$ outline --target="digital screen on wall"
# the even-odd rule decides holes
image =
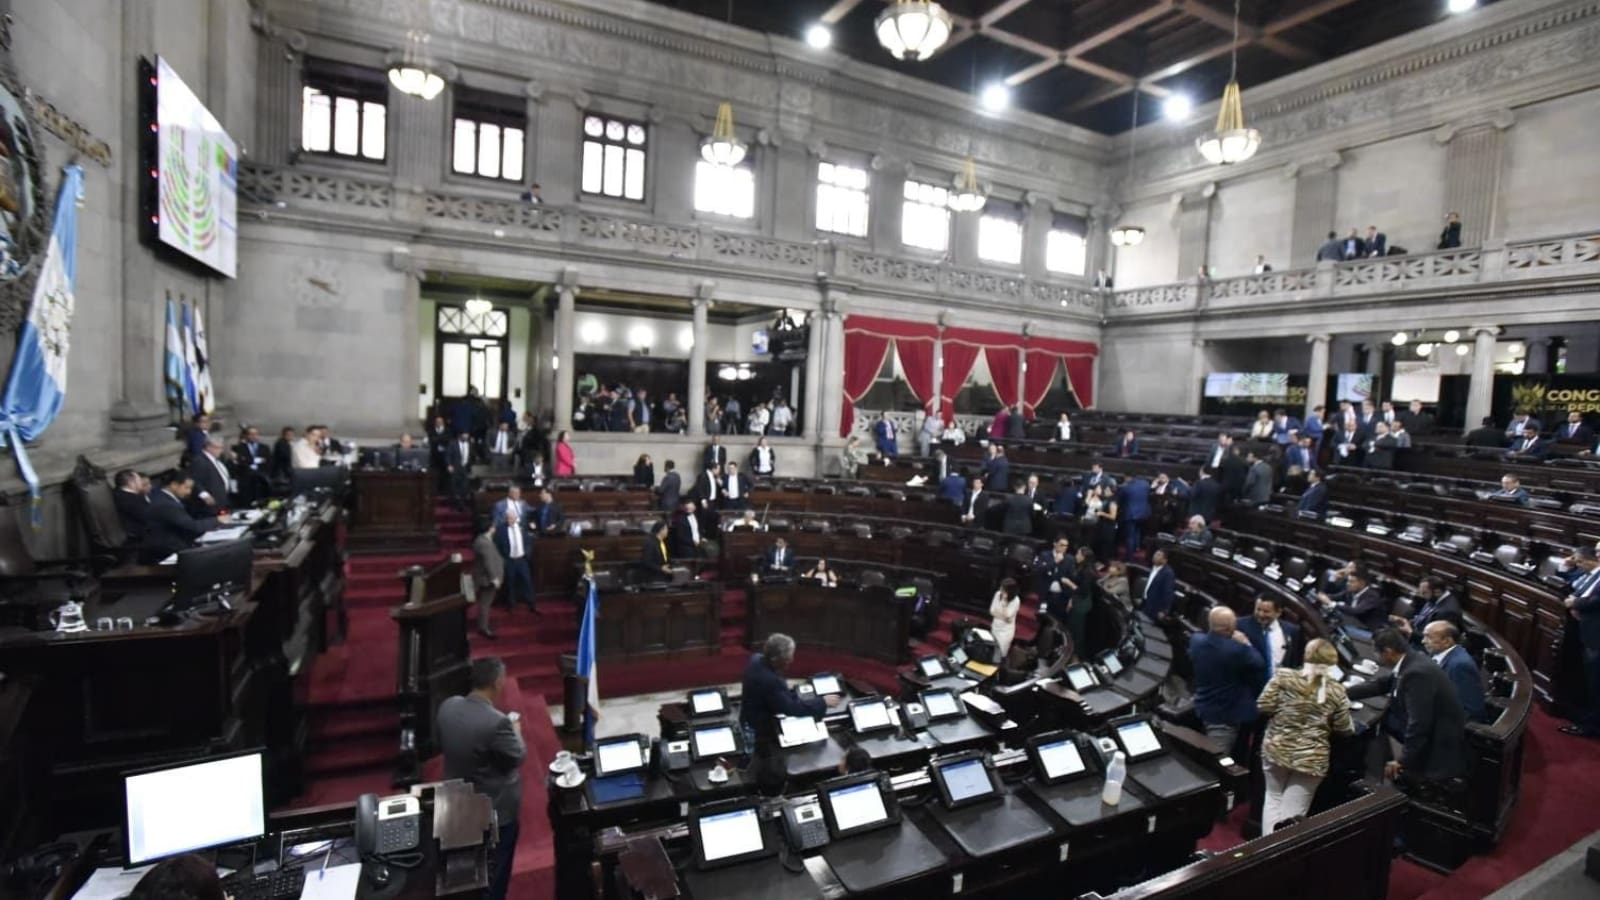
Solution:
[[[230,278],[236,276],[237,145],[163,57],[157,57],[155,69],[156,140],[155,175],[157,182],[158,241]]]
[[[1375,378],[1371,373],[1339,373],[1337,377],[1335,401],[1348,401],[1356,405],[1366,400],[1377,400],[1373,395]]]
[[[1438,403],[1440,398],[1441,368],[1437,363],[1430,360],[1413,362],[1396,362],[1393,385],[1389,396],[1396,401],[1408,403],[1412,400],[1420,400],[1427,404]]]
[[[1235,398],[1287,398],[1289,394],[1289,375],[1285,373],[1211,373],[1206,376],[1204,396],[1208,398],[1230,399]]]

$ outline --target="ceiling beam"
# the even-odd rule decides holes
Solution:
[[[863,0],[837,0],[820,18],[821,24],[832,25],[842,20],[860,4]]]
[[[1001,29],[992,27],[980,29],[979,34],[993,41],[1023,50],[1045,59],[1053,59],[1059,57],[1059,51],[1047,45],[1023,36]]]
[[[1118,85],[1129,84],[1137,80],[1134,76],[1082,59],[1083,55],[1168,13],[1178,0],[1158,0],[1154,4],[1106,27],[1069,46],[1058,53],[1040,54],[1041,62],[1030,65],[1007,76],[1004,80],[1007,85],[1015,86],[1050,71],[1057,65],[1064,65],[1102,78]],[[986,29],[985,34],[994,38],[997,29]]]
[[[1166,14],[1173,8],[1175,0],[1159,0],[1154,5],[1114,23],[1065,48],[1063,54],[1068,57],[1081,56],[1137,28]]]
[[[1309,62],[1320,58],[1315,52],[1286,40],[1266,33],[1265,30],[1248,24],[1240,23],[1238,33],[1241,38],[1249,38],[1251,43],[1255,43],[1281,56],[1300,62]],[[1209,5],[1201,0],[1180,0],[1176,8],[1184,14],[1231,34],[1234,24],[1232,15]]]
[[[1357,0],[1321,0],[1300,10],[1269,22],[1261,29],[1266,36],[1273,36],[1307,23],[1355,2]]]
[[[1134,90],[1133,85],[1111,84],[1085,94],[1065,108],[1067,113],[1076,113],[1099,105],[1109,100],[1117,98]]]
[[[1029,4],[1033,0],[1003,0],[997,6],[979,16],[976,21],[981,28],[991,26]]]

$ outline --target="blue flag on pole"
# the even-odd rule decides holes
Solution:
[[[20,475],[28,486],[34,505],[34,521],[38,522],[39,480],[28,458],[24,443],[37,439],[56,418],[65,400],[71,322],[75,306],[73,289],[76,263],[77,206],[82,194],[82,169],[76,165],[65,167],[51,231],[27,315],[18,332],[16,351],[0,407],[0,446],[11,447]]]
[[[587,596],[579,633],[577,673],[587,679],[587,690],[584,715],[584,741],[586,746],[592,746],[594,740],[595,724],[599,714],[595,629],[599,602],[593,578],[587,578]]]
[[[184,367],[183,380],[185,397],[191,414],[203,411],[199,395],[198,363],[195,351],[193,316],[189,305],[185,303],[180,305],[182,310],[182,343]]]
[[[182,342],[180,335],[179,319],[174,302],[169,294],[166,301],[166,320],[164,370],[166,393],[169,403],[176,407],[180,419],[183,413],[185,401],[184,375],[185,371]]]

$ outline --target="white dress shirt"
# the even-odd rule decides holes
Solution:
[[[1269,654],[1269,669],[1273,672],[1281,668],[1286,650],[1284,633],[1280,622],[1274,621],[1265,631]]]
[[[521,520],[517,519],[507,523],[509,558],[514,559],[521,559],[524,554],[524,549]]]
[[[697,515],[688,515],[686,518],[691,534],[692,543],[697,546],[699,545],[701,540],[698,525]]]
[[[739,499],[739,481],[737,476],[728,476],[726,493],[728,498],[736,500]]]
[[[510,430],[501,430],[496,432],[496,441],[493,453],[499,454],[508,454],[512,452],[512,443]]]

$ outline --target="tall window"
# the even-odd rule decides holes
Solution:
[[[643,123],[595,114],[585,114],[583,128],[581,189],[584,193],[642,201],[645,193],[645,173],[648,131]]]
[[[748,163],[733,167],[720,166],[701,160],[696,163],[695,178],[694,205],[695,211],[743,219],[749,219],[754,217],[755,179],[753,169]]]
[[[435,393],[440,400],[467,396],[469,389],[476,389],[485,399],[505,398],[509,339],[509,312],[498,307],[483,315],[472,315],[462,306],[439,304],[436,313],[435,340]]]
[[[453,96],[452,172],[456,173],[520,182],[523,177],[525,151],[526,104],[518,98],[458,87]]]
[[[1022,210],[1019,206],[990,198],[986,204],[980,218],[978,236],[978,255],[981,260],[1015,265],[1021,263],[1023,242]]]
[[[823,162],[819,164],[816,212],[816,228],[820,231],[863,237],[867,235],[869,200],[868,194],[869,176],[865,169],[846,165]]]
[[[904,184],[904,199],[902,217],[902,241],[905,245],[938,252],[946,251],[949,244],[951,214],[948,206],[949,189],[938,185],[908,180]]]
[[[376,70],[319,59],[306,59],[302,90],[302,126],[301,147],[304,151],[381,162],[386,157],[386,116],[387,84],[384,74]]]
[[[1046,269],[1051,272],[1081,276],[1085,274],[1087,258],[1086,224],[1082,218],[1058,214],[1054,218],[1051,229],[1047,236],[1045,262]]]

